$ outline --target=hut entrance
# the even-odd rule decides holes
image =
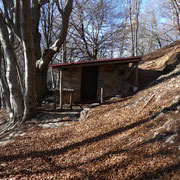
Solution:
[[[92,66],[90,67],[83,67],[82,70],[81,88],[81,98],[82,102],[85,102],[93,100],[97,100],[97,85],[98,71],[98,67],[96,66]]]

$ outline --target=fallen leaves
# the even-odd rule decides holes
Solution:
[[[20,134],[17,133],[10,137],[13,141],[1,147],[0,152],[0,179],[94,179],[170,179],[176,177],[180,177],[179,161],[180,153],[179,147],[180,147],[180,118],[179,104],[180,98],[179,93],[180,75],[175,78],[176,79],[163,81],[127,99],[121,99],[107,103],[92,109],[89,113],[89,118],[83,121],[77,122],[70,122],[68,126],[60,126],[56,128],[51,128],[43,129],[36,124],[25,125],[21,130]],[[173,142],[169,139],[173,135]],[[56,114],[56,120],[58,115]]]

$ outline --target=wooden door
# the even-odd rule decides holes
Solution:
[[[81,100],[84,102],[86,102],[90,100],[95,100],[96,102],[97,98],[97,87],[98,71],[98,67],[96,66],[92,66],[90,67],[83,67],[82,70],[81,88]]]

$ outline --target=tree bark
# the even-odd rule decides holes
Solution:
[[[139,18],[140,4],[140,0],[136,0],[136,6],[135,21],[135,38],[134,36],[135,42],[135,56],[139,55],[138,54],[138,36],[139,22]]]
[[[10,101],[10,97],[9,88],[7,82],[4,78],[2,74],[2,71],[1,71],[3,56],[1,52],[0,53],[0,85],[1,89],[0,87],[1,91],[1,106],[2,108],[2,104],[7,110],[7,111],[9,114],[12,113],[11,105]],[[4,98],[5,97],[7,98]]]
[[[23,117],[24,110],[23,97],[20,86],[18,82],[17,69],[16,70],[17,63],[16,56],[14,52],[14,50],[9,39],[9,34],[7,29],[6,24],[1,12],[0,13],[0,20],[1,24],[0,29],[0,39],[2,46],[2,47],[4,54],[5,59],[6,57],[7,67],[6,74],[7,82],[9,89],[10,98],[11,108],[10,118],[11,118],[14,120],[18,120],[18,119]]]
[[[66,63],[67,62],[66,57],[66,40],[65,40],[62,46],[62,63]]]
[[[130,25],[131,39],[131,56],[134,56],[135,55],[134,50],[134,36],[133,29],[132,14],[132,2],[133,1],[129,0],[128,4],[129,2],[129,21]]]
[[[36,80],[35,61],[35,57],[33,39],[32,32],[31,17],[30,4],[30,0],[21,0],[21,4],[22,22],[22,38],[24,55],[25,67],[25,86],[24,101],[25,107],[24,116],[24,120],[29,119],[33,117],[37,114],[37,109],[36,90]]]
[[[20,0],[15,0],[15,13],[14,17],[15,31],[16,33],[19,37],[21,40],[21,17],[20,4]]]
[[[41,58],[41,34],[39,32],[39,28],[40,12],[40,7],[41,7],[39,3],[38,4],[38,0],[32,0],[32,7],[33,5],[32,12],[32,27],[33,41],[35,49],[34,48],[35,54],[35,58],[36,60]]]
[[[180,3],[175,0],[170,0],[169,5],[171,13],[172,23],[174,26],[178,34],[180,35]]]

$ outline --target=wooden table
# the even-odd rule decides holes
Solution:
[[[74,91],[74,89],[64,88],[61,90],[64,92],[69,93],[69,99],[70,109],[72,109],[72,94]],[[55,90],[54,93],[54,110],[56,110],[56,98],[58,94],[59,96],[59,90]],[[62,108],[61,107],[61,109],[62,109]]]

